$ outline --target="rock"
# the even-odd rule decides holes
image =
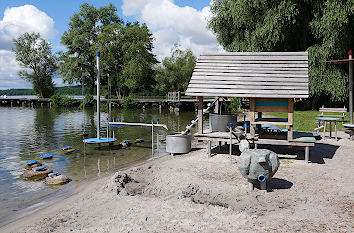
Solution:
[[[28,165],[26,167],[26,169],[31,170],[33,170],[31,169],[38,166],[42,166],[42,164],[38,162],[30,165]]]
[[[25,180],[31,179],[35,180],[39,180],[45,178],[48,174],[53,172],[53,170],[49,169],[45,169],[47,170],[35,171],[33,170],[24,172],[24,173],[19,177]]]
[[[72,180],[66,176],[61,174],[56,174],[58,175],[54,175],[50,177],[47,177],[45,181],[43,182],[50,185],[62,185],[70,182]]]
[[[138,182],[132,178],[128,174],[120,172],[116,172],[114,176],[114,181],[117,193],[117,195],[129,195],[133,196],[135,195],[142,194],[147,184]]]

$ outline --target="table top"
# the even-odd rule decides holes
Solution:
[[[354,128],[354,124],[343,124],[343,127],[350,128]]]
[[[339,120],[339,118],[335,118],[321,117],[316,117],[317,120],[330,121],[335,121]]]

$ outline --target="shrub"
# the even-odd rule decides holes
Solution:
[[[136,102],[135,102],[133,97],[131,96],[126,96],[128,97],[124,97],[121,102],[121,106],[124,108],[128,108],[137,107],[140,105]]]
[[[80,105],[81,109],[83,106],[84,104],[85,106],[86,107],[91,107],[96,105],[96,101],[92,95],[87,94],[83,100],[83,101]]]
[[[68,107],[74,106],[78,103],[77,102],[76,100],[66,96],[63,96],[59,94],[54,94],[56,95],[51,96],[51,102],[53,106]]]
[[[241,103],[240,98],[235,97],[230,99],[230,103],[229,106],[232,111],[236,111],[239,110]]]

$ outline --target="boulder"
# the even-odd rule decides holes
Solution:
[[[32,170],[24,172],[20,177],[21,178],[25,180],[31,180],[29,179],[35,180],[39,180],[44,178],[47,177],[48,174],[53,172],[54,171],[50,169],[46,169],[44,170],[40,170],[38,171]]]
[[[62,185],[70,182],[71,180],[71,179],[64,175],[60,174],[55,174],[55,175],[47,177],[44,182],[45,183],[51,185]]]

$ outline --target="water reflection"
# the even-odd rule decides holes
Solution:
[[[6,216],[37,201],[47,195],[57,192],[41,182],[27,181],[20,180],[18,176],[24,172],[25,160],[39,159],[41,154],[48,153],[54,153],[54,158],[47,161],[41,161],[47,167],[68,176],[76,182],[97,177],[150,158],[151,154],[151,127],[120,128],[116,127],[110,129],[110,136],[114,134],[118,141],[127,140],[134,142],[136,138],[145,138],[144,143],[134,144],[126,149],[122,149],[116,144],[112,146],[104,145],[100,147],[96,145],[83,145],[83,136],[86,132],[92,137],[96,136],[95,124],[97,117],[94,109],[86,109],[84,113],[80,109],[50,108],[0,107],[0,155],[0,224]],[[170,132],[181,131],[195,116],[195,112],[181,112],[179,116],[166,110],[160,113],[158,109],[134,110],[124,110],[114,109],[111,116],[114,121],[139,122],[147,123],[159,119],[160,123],[167,125]],[[165,137],[166,131],[159,129],[154,136],[155,156],[162,155],[166,145],[160,143],[159,139]],[[107,113],[101,113],[102,135],[107,136]],[[60,147],[71,146],[77,150],[70,154],[61,154]]]

